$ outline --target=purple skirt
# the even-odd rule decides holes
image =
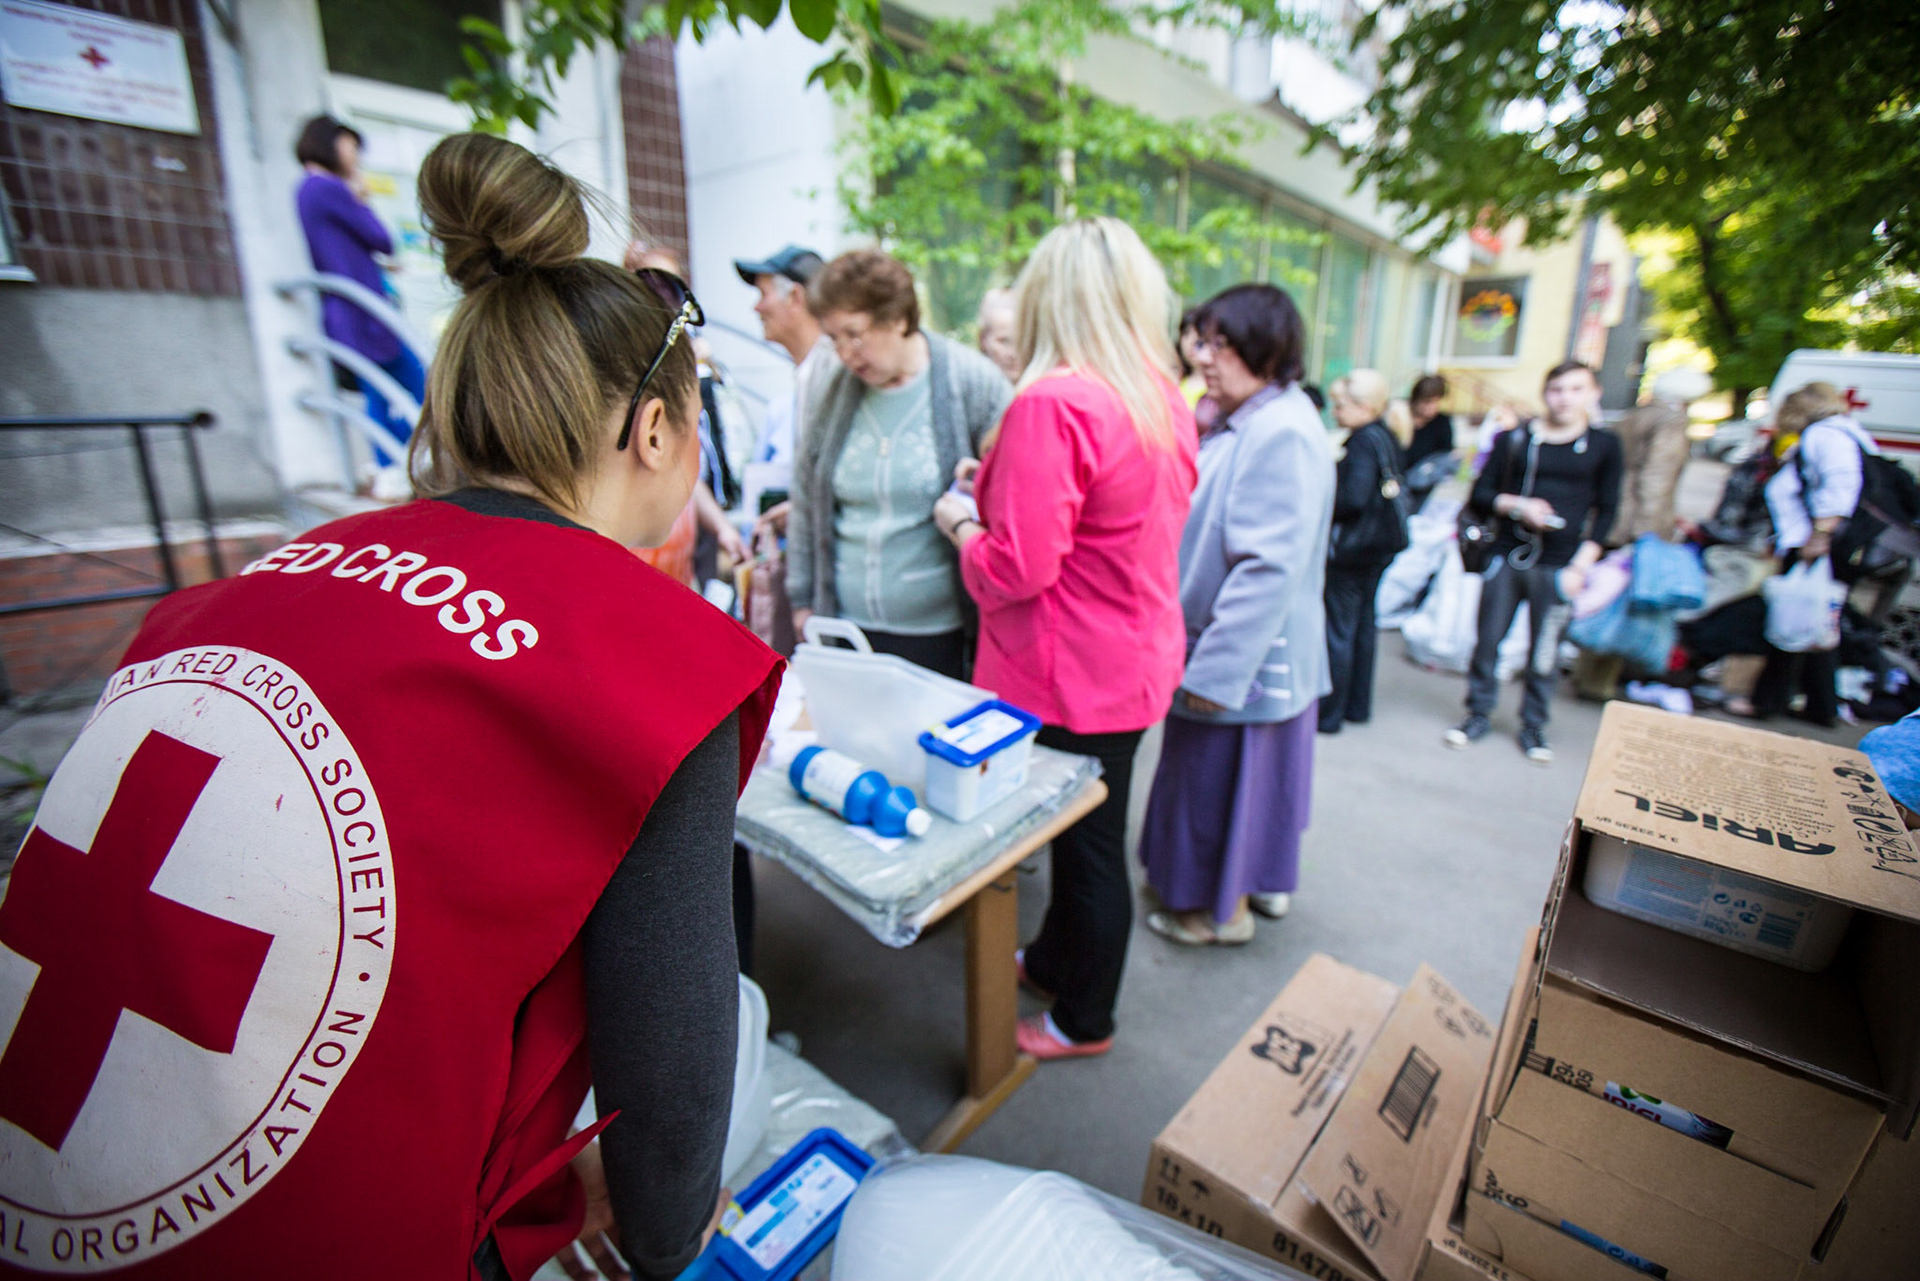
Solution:
[[[1173,717],[1166,719],[1162,752],[1152,787],[1139,851],[1149,883],[1170,910],[1208,909],[1217,923],[1231,919],[1242,896],[1252,893],[1291,892],[1297,888],[1301,837],[1309,822],[1317,712],[1313,708],[1281,723],[1215,725]]]

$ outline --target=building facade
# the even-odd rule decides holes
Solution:
[[[397,241],[390,279],[406,326],[429,349],[455,298],[418,213],[414,177],[432,143],[470,122],[442,90],[462,69],[460,19],[473,15],[512,25],[515,10],[497,0],[9,0],[0,124],[0,417],[173,416],[207,409],[217,425],[196,434],[228,571],[257,546],[348,509],[369,468],[364,438],[328,404],[342,400],[319,341],[317,297],[295,284],[312,273],[293,198],[302,174],[292,147],[305,120],[329,112],[362,133],[371,204]],[[112,662],[150,601],[6,612],[70,596],[136,589],[155,582],[155,536],[126,433],[44,430],[0,432],[0,693],[32,696]],[[518,139],[550,155],[604,197],[591,252],[616,259],[634,230],[684,255],[688,228],[672,48],[662,42],[576,60],[555,98],[556,113]],[[151,463],[170,537],[185,543],[200,530],[179,433],[155,431]],[[204,554],[188,549],[177,559],[187,581],[211,571]]]

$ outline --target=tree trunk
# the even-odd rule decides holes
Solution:
[[[1753,389],[1749,387],[1736,387],[1731,390],[1731,409],[1730,418],[1736,420],[1745,418],[1747,414],[1747,408]]]

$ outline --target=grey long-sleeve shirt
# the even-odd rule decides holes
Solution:
[[[646,816],[639,834],[588,917],[583,930],[589,1052],[597,1107],[622,1113],[599,1137],[624,1257],[645,1281],[676,1276],[695,1258],[716,1202],[729,1119],[737,1045],[738,965],[732,917],[732,838],[739,765],[737,711],[721,723],[681,762]],[[473,488],[445,499],[472,512],[578,527],[529,497]],[[483,1277],[506,1279],[496,1254],[484,1248],[476,1261]]]

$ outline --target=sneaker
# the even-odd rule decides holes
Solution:
[[[1518,743],[1528,760],[1538,764],[1548,764],[1554,760],[1554,752],[1546,740],[1543,730],[1535,727],[1529,727],[1521,730],[1518,736]]]
[[[1113,1046],[1113,1037],[1088,1042],[1076,1042],[1060,1031],[1047,1013],[1021,1019],[1016,1026],[1016,1040],[1019,1051],[1041,1062],[1106,1054]]]
[[[1290,892],[1271,892],[1269,893],[1253,893],[1249,895],[1249,904],[1254,911],[1271,919],[1279,919],[1285,916],[1290,908]]]
[[[1463,748],[1483,738],[1490,732],[1491,726],[1489,718],[1482,714],[1475,713],[1469,715],[1459,724],[1446,730],[1442,738],[1449,747]]]

